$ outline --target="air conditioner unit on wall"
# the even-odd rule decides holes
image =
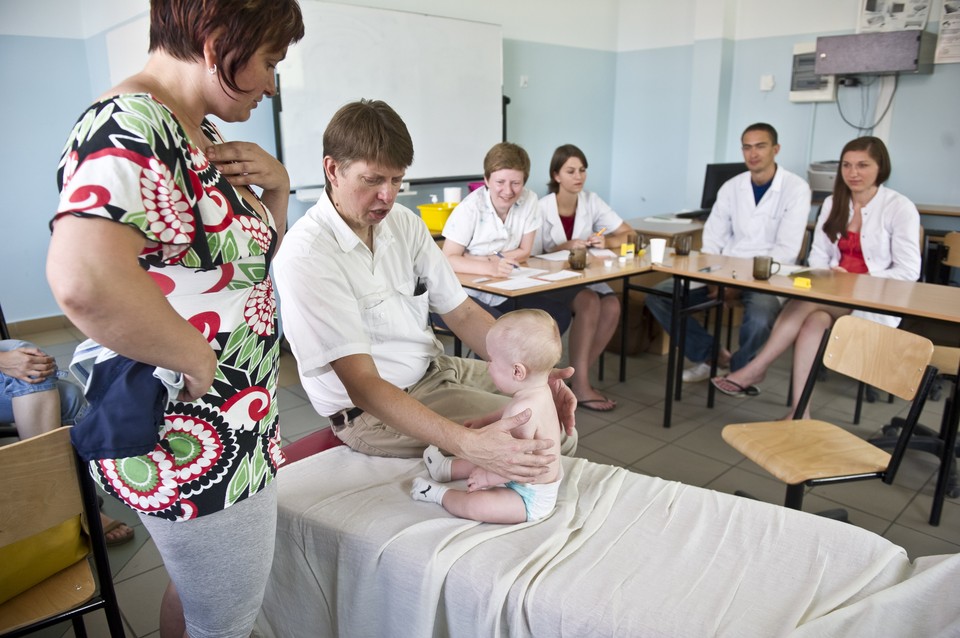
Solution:
[[[936,34],[918,29],[905,31],[875,32],[847,35],[818,37],[816,47],[815,73],[822,75],[850,75],[908,73],[932,73]]]

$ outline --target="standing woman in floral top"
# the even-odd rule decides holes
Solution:
[[[276,389],[279,351],[273,288],[268,272],[286,224],[289,178],[282,164],[254,143],[224,142],[208,114],[230,122],[246,121],[261,99],[275,94],[275,66],[305,31],[296,0],[151,0],[150,57],[143,70],[108,91],[81,116],[68,138],[57,173],[61,196],[55,219],[46,273],[57,301],[77,327],[97,343],[132,360],[182,373],[185,384],[177,400],[167,403],[155,448],[142,456],[92,460],[90,471],[105,491],[136,510],[161,553],[171,580],[161,607],[161,636],[249,636],[258,612],[273,555],[277,495],[272,482],[280,459]]]

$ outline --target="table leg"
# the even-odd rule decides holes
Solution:
[[[929,523],[934,526],[939,525],[945,496],[947,491],[951,468],[955,466],[957,433],[960,422],[960,382],[960,373],[955,378],[952,396],[944,400],[949,400],[949,413],[944,417],[943,448],[941,460]]]
[[[668,429],[671,425],[673,393],[676,374],[677,358],[677,345],[673,335],[679,334],[680,326],[680,314],[682,283],[680,278],[674,276],[673,302],[671,306],[671,326],[668,353],[668,366],[665,387],[664,418],[663,427]]]
[[[625,277],[622,281],[622,301],[621,316],[620,339],[619,383],[625,382],[627,332],[629,309],[629,278]]]
[[[716,377],[718,364],[720,347],[720,337],[722,330],[723,314],[724,306],[721,302],[716,308],[715,324],[710,378]],[[714,407],[716,392],[716,388],[708,380],[708,392],[707,407],[710,408]],[[720,300],[724,299],[724,286],[719,286],[716,299]]]
[[[680,318],[677,327],[672,331],[670,336],[671,342],[675,341],[678,354],[677,359],[677,365],[673,381],[674,385],[674,401],[678,402],[682,399],[683,377],[686,330],[687,321],[686,304],[688,299],[690,282],[684,279],[681,284],[681,296],[674,295],[673,299],[674,305],[680,308]]]

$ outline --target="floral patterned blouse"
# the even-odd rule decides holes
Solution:
[[[124,94],[93,104],[80,118],[72,130],[60,161],[57,177],[61,193],[57,216],[68,214],[105,218],[137,228],[148,240],[139,260],[175,310],[205,336],[219,357],[214,382],[207,394],[192,403],[173,402],[165,409],[165,421],[155,450],[143,456],[91,461],[91,472],[103,489],[139,512],[171,520],[187,520],[221,510],[263,489],[273,480],[280,460],[276,392],[279,350],[273,287],[268,273],[277,238],[271,215],[267,225],[197,147],[193,146],[172,112],[149,94]],[[215,125],[204,119],[202,130],[213,143],[223,141]]]

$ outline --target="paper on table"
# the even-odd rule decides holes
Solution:
[[[528,278],[511,278],[505,280],[487,284],[487,287],[504,290],[518,290],[531,287],[539,286],[543,286],[544,282],[540,280]]]
[[[594,248],[590,248],[589,252],[591,256],[606,258],[606,257],[615,258],[619,256],[619,255],[611,250],[607,249]]]
[[[537,276],[538,279],[549,281],[555,281],[578,277],[583,277],[582,273],[566,270],[562,270],[553,273]]]
[[[791,265],[781,264],[780,268],[777,274],[785,276],[791,276],[800,273],[805,272],[810,270],[808,267],[800,265]]]
[[[564,250],[534,256],[537,258],[546,260],[551,261],[566,261],[569,256],[569,251]]]
[[[688,224],[692,223],[694,219],[672,217],[666,216],[651,216],[649,217],[643,218],[643,221],[665,223]]]
[[[514,269],[510,275],[511,278],[528,278],[537,276],[548,271],[547,269],[542,269],[526,267],[519,267]]]

